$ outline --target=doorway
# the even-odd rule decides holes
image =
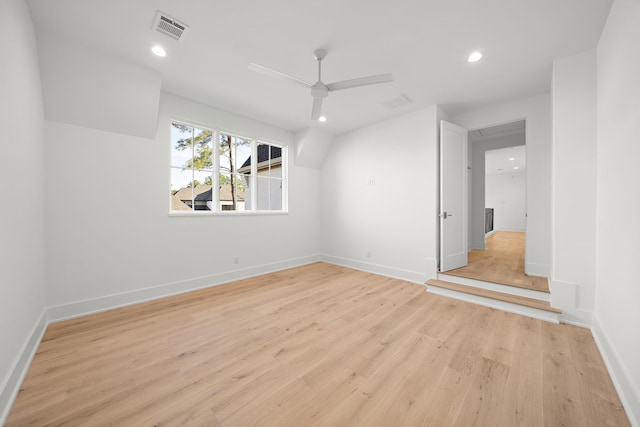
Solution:
[[[545,279],[525,275],[526,202],[526,120],[519,120],[514,122],[468,131],[468,160],[470,167],[468,205],[468,238],[469,262],[467,266],[447,271],[446,274],[539,290],[548,287]]]

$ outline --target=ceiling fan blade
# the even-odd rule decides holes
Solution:
[[[392,74],[388,73],[387,74],[383,74],[359,78],[341,81],[325,85],[329,91],[333,91],[351,88],[360,86],[376,84],[390,82],[394,80]]]
[[[302,80],[297,78],[280,72],[263,66],[255,63],[250,63],[248,68],[253,71],[293,83],[309,89],[312,85]]]
[[[323,98],[321,97],[314,97],[312,111],[311,119],[316,121],[320,119],[321,114],[322,104]]]

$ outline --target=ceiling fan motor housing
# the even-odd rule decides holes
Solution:
[[[323,49],[319,48],[319,49],[314,50],[313,54],[315,59],[318,61],[320,61],[326,57],[326,53],[328,53]]]
[[[328,96],[328,88],[320,81],[316,82],[311,88],[311,93],[312,97],[317,98],[324,98]]]

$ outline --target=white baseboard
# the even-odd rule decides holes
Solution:
[[[629,380],[632,378],[628,370],[617,353],[601,323],[594,313],[593,320],[592,333],[596,342],[623,406],[632,426],[636,427],[640,427],[640,392],[637,387]]]
[[[412,271],[365,262],[328,255],[321,255],[321,260],[328,263],[342,266],[354,269],[410,282],[418,284],[424,285],[427,279],[427,274],[423,272]],[[434,264],[436,260],[431,260],[430,264]]]
[[[485,235],[485,239],[481,239],[483,240],[481,242],[477,241],[471,242],[471,247],[468,249],[473,250],[483,250],[483,251],[487,249],[486,246],[486,242],[485,240],[489,235],[494,233],[495,232],[491,232],[490,234]]]
[[[425,282],[430,279],[437,279],[438,275],[438,260],[434,258],[425,258],[426,268],[426,277],[424,282]]]
[[[32,360],[36,352],[46,330],[47,324],[47,310],[45,307],[34,325],[30,333],[13,363],[6,378],[4,380],[0,389],[0,425],[4,425],[14,401],[17,396]]]
[[[551,295],[551,305],[562,310],[562,314],[560,317],[560,322],[582,327],[591,328],[592,324],[592,312],[588,310],[582,309],[577,307],[577,300],[579,287],[577,283],[554,279],[549,279],[549,284]]]
[[[526,263],[525,268],[525,273],[528,275],[543,277],[550,277],[550,265],[546,264],[534,263]]]
[[[551,301],[553,306],[565,310],[570,310],[575,309],[577,298],[577,284],[573,282],[569,282],[551,278],[549,281],[549,288],[552,296]]]
[[[592,327],[592,312],[587,310],[579,309],[575,309],[571,311],[566,311],[562,308],[563,312],[560,316],[560,322],[565,324],[577,326],[584,328],[591,329]]]
[[[55,322],[136,304],[196,290],[210,287],[269,273],[321,261],[319,256],[309,256],[305,257],[251,267],[167,284],[116,294],[49,307],[48,312],[49,322]]]

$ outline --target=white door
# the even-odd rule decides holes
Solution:
[[[467,166],[468,162],[467,149],[467,130],[461,127],[445,121],[441,121],[440,126],[440,271],[444,272],[467,265],[468,260],[467,225],[467,181],[468,177]]]

